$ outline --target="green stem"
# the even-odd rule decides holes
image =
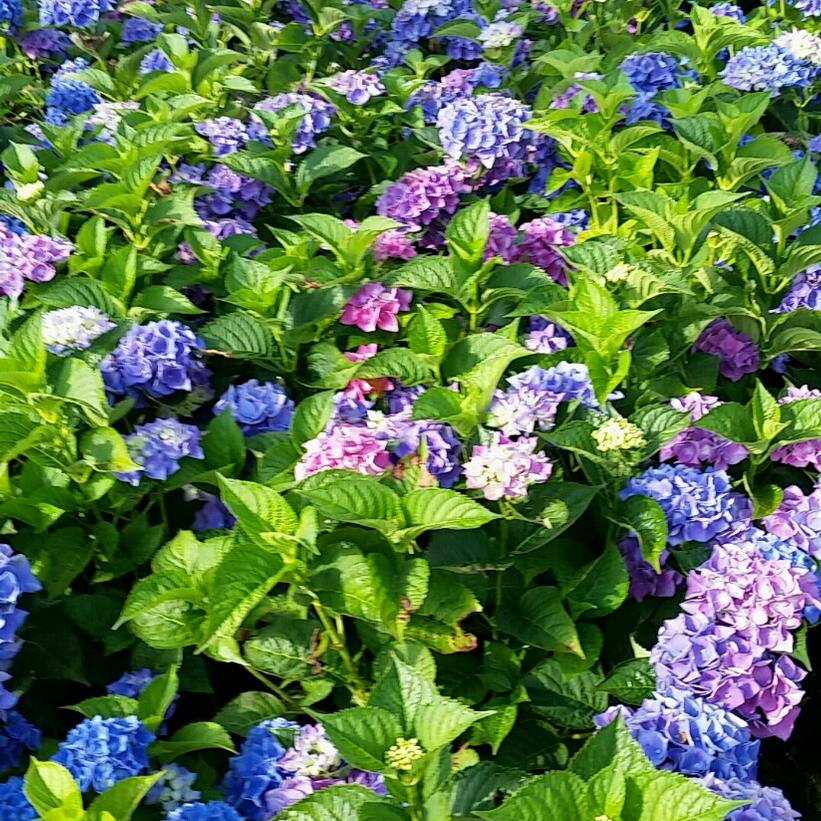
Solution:
[[[331,646],[340,656],[350,681],[348,687],[356,700],[364,704],[367,699],[367,687],[361,679],[354,661],[347,648],[343,637],[331,620],[319,601],[314,599],[313,606]]]

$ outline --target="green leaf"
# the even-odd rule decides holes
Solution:
[[[297,518],[292,509],[281,495],[272,489],[252,482],[236,480],[218,476],[218,482],[223,500],[238,520],[239,527],[247,533],[249,537],[263,544],[276,544],[276,534],[293,534],[297,526]]]
[[[98,427],[83,434],[80,440],[80,449],[86,462],[96,469],[102,471],[127,472],[141,468],[131,458],[126,444],[120,433],[113,428],[107,427]]]
[[[63,810],[69,818],[79,818],[82,814],[82,797],[79,787],[68,770],[56,762],[42,762],[32,758],[26,773],[24,783],[24,792],[30,803],[39,814],[44,816],[53,810]]]
[[[617,665],[608,675],[600,685],[600,689],[612,695],[620,702],[636,705],[640,704],[644,699],[650,697],[655,690],[656,682],[655,674],[647,657],[629,659]]]
[[[281,701],[274,695],[266,692],[252,691],[246,691],[221,708],[213,720],[233,734],[244,736],[255,726],[264,720],[282,715],[284,711],[284,707]]]
[[[408,261],[390,273],[390,284],[408,287],[420,292],[435,292],[447,294],[455,293],[457,285],[450,260],[443,257],[433,257],[425,255],[420,255]]]
[[[273,351],[273,338],[271,332],[262,322],[251,315],[240,311],[235,312],[219,317],[205,325],[200,332],[207,345],[211,348],[238,358],[269,358]]]
[[[155,773],[150,775],[128,777],[118,782],[94,799],[87,812],[85,818],[89,821],[104,821],[108,816],[119,821],[129,821],[140,803],[150,790],[153,785],[160,779],[162,773]]]
[[[387,376],[398,378],[406,385],[414,385],[431,379],[431,370],[422,360],[419,356],[410,350],[402,348],[389,348],[378,353],[374,356],[360,364],[355,373],[357,378],[365,378]]]
[[[339,145],[320,145],[312,150],[302,161],[297,170],[296,181],[297,189],[303,193],[307,192],[316,180],[333,175],[350,167],[365,155],[349,146]]]
[[[583,613],[589,618],[598,618],[613,612],[626,600],[630,579],[621,553],[615,545],[608,545],[600,556],[590,564],[584,577],[567,593],[568,602],[575,619]]]
[[[419,305],[413,318],[408,326],[408,343],[412,351],[417,354],[430,356],[438,360],[444,355],[447,343],[447,337],[444,327],[441,322],[432,315],[423,305]]]
[[[638,774],[634,779],[640,790],[630,791],[622,815],[625,821],[723,821],[730,811],[748,802],[728,800],[708,790],[697,781],[679,774],[666,771],[654,771]]]
[[[136,716],[138,709],[138,700],[129,697],[116,695],[108,695],[86,699],[67,708],[80,713],[88,718],[98,715],[104,718]]]
[[[637,411],[630,417],[630,421],[638,426],[643,432],[646,442],[643,452],[645,457],[655,454],[661,447],[669,442],[675,435],[689,426],[690,422],[690,414],[668,407],[646,406]]]
[[[617,717],[588,740],[572,759],[569,766],[570,770],[588,781],[599,772],[612,765],[627,777],[638,774],[656,772],[640,746],[627,730],[621,717]]]
[[[156,732],[165,719],[168,711],[177,694],[179,683],[176,667],[172,666],[163,674],[155,677],[145,688],[139,696],[137,715],[150,731]]]
[[[202,309],[198,308],[188,297],[171,287],[162,285],[153,285],[142,290],[133,304],[137,307],[141,307],[158,313],[192,315],[205,313]]]
[[[481,266],[484,252],[489,234],[489,226],[490,204],[488,199],[481,199],[459,210],[449,221],[446,230],[446,239],[451,253],[466,266],[466,271],[471,272]]]
[[[412,491],[403,498],[402,503],[406,513],[408,529],[404,533],[417,535],[426,530],[453,529],[472,529],[480,527],[497,518],[498,514],[494,513],[479,503],[456,491],[442,488],[423,488]]]
[[[576,775],[570,772],[554,771],[531,779],[499,807],[493,810],[473,812],[478,817],[495,821],[544,821],[549,818],[564,821],[589,821],[593,818],[587,798],[585,783]]]
[[[206,749],[218,749],[233,753],[237,752],[230,737],[223,727],[213,722],[198,722],[184,726],[172,735],[170,739],[155,742],[150,749],[163,764],[172,761],[182,755]]]
[[[648,496],[640,495],[633,495],[621,501],[616,512],[617,521],[630,529],[638,537],[644,558],[659,572],[660,568],[659,559],[666,546],[668,534],[667,520],[664,511],[656,500]]]
[[[85,307],[93,306],[99,308],[111,316],[120,318],[125,312],[123,304],[106,290],[99,282],[83,277],[74,277],[54,280],[37,293],[37,299],[43,304],[53,308],[62,308],[77,305]]]
[[[100,271],[100,279],[107,290],[114,296],[126,298],[130,295],[136,281],[138,256],[135,248],[129,244],[116,249],[108,256]],[[101,222],[102,239],[92,256],[102,256],[105,246],[105,230]]]
[[[291,433],[295,442],[299,444],[314,438],[326,428],[334,407],[334,392],[326,391],[310,395],[301,401],[297,406],[292,420]]]
[[[386,797],[378,796],[371,790],[359,785],[348,784],[327,788],[315,792],[283,811],[278,817],[278,821],[359,821],[364,818],[363,813],[369,808],[373,808],[375,814],[369,815],[369,821],[376,821],[381,817],[386,817],[390,821],[395,819],[380,814],[391,810],[393,804]]]
[[[552,724],[575,729],[579,728],[592,729],[594,716],[605,709],[607,705],[607,696],[597,688],[601,677],[589,670],[571,675],[565,673],[559,660],[553,658],[542,661],[523,678],[522,683],[526,687],[533,710],[548,719]]]
[[[93,369],[85,362],[76,358],[69,358],[64,360],[54,380],[54,392],[80,408],[89,423],[97,427],[105,427],[108,423],[108,413],[109,407],[101,374],[98,370]]]
[[[385,762],[385,753],[403,733],[403,728],[396,716],[381,707],[369,705],[368,707],[356,707],[324,715],[321,723],[331,740],[338,749],[343,758],[353,766],[370,771],[383,772],[390,769]]]
[[[598,817],[616,818],[621,816],[626,796],[626,783],[624,775],[612,765],[597,773],[588,783],[587,799],[592,813],[596,813]]]
[[[496,620],[499,629],[515,637],[526,644],[546,650],[573,653],[583,658],[583,653],[575,625],[562,604],[562,595],[558,588],[542,586],[530,588],[521,596],[512,596],[504,601],[497,613]]]
[[[752,419],[755,430],[759,439],[764,440],[772,440],[787,424],[781,422],[781,412],[780,405],[767,391],[758,379],[750,404]]]
[[[374,478],[352,474],[349,478],[323,482],[317,486],[302,487],[299,492],[304,496],[325,516],[340,521],[352,522],[368,527],[393,529],[400,520],[402,515],[399,497],[394,492]]]
[[[309,677],[314,662],[312,641],[315,635],[319,633],[319,624],[313,621],[285,616],[274,616],[269,625],[244,644],[244,653],[249,662],[257,669],[286,680],[297,680]]]

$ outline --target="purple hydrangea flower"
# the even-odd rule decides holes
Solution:
[[[703,776],[709,773],[725,778],[753,779],[756,774],[760,741],[753,739],[746,721],[707,701],[674,690],[644,700],[638,708],[626,711],[625,722],[633,737],[639,742],[653,765],[660,769],[672,770],[690,776]],[[608,715],[596,724],[609,723]]]
[[[723,470],[744,460],[749,453],[746,447],[708,430],[694,426],[682,431],[660,449],[659,458],[663,461],[673,460],[679,464],[695,467],[710,465],[718,469]],[[685,396],[670,400],[670,406],[677,410],[689,412],[692,420],[696,421],[709,411],[722,404],[717,397],[704,395],[694,391]]]
[[[723,778],[710,773],[700,780],[706,788],[728,799],[740,799],[752,802],[732,811],[726,816],[725,821],[795,821],[802,816],[793,809],[780,789],[763,786],[753,779],[739,777]]]
[[[13,776],[4,782],[0,782],[0,816],[6,821],[35,821],[40,817],[28,800],[24,792],[24,780],[22,776]]]
[[[64,32],[52,29],[36,29],[21,36],[18,40],[18,44],[22,52],[31,59],[37,60],[54,56],[64,58],[71,43],[70,37]]]
[[[83,793],[93,787],[96,792],[102,792],[124,778],[137,775],[147,769],[149,764],[147,751],[148,745],[154,740],[154,736],[135,716],[107,718],[95,716],[81,722],[68,733],[66,740],[62,742],[52,760],[66,767],[78,783]]]
[[[197,133],[207,138],[214,147],[216,156],[223,156],[234,152],[244,146],[249,137],[245,127],[242,122],[235,118],[224,116],[198,122],[195,127]]]
[[[236,518],[219,497],[198,490],[197,498],[203,499],[203,506],[196,512],[191,528],[195,531],[202,531],[214,529],[232,529],[236,522]]]
[[[254,219],[260,209],[272,201],[273,189],[262,181],[240,174],[227,166],[220,164],[213,167],[208,173],[204,175],[204,165],[190,166],[181,163],[174,175],[170,178],[172,182],[180,180],[210,188],[211,192],[200,196],[195,200],[195,208],[204,221],[217,220],[231,216],[238,216],[247,220]],[[215,231],[206,223],[206,228],[219,238],[229,234],[221,227]],[[243,228],[243,233],[255,233],[252,226],[249,230]]]
[[[821,310],[821,264],[811,266],[798,274],[791,283],[789,289],[773,313],[786,313],[802,308],[810,310]]]
[[[321,471],[331,469],[345,469],[368,475],[378,476],[391,466],[391,458],[388,448],[388,442],[372,429],[348,423],[338,423],[321,433],[315,438],[304,443],[305,453],[294,469],[295,479],[300,480]]]
[[[622,62],[620,68],[626,74],[631,85],[638,91],[652,94],[681,86],[681,69],[678,61],[673,55],[663,52],[637,52],[627,56]]]
[[[710,468],[702,471],[681,465],[663,465],[656,468],[649,468],[638,476],[631,478],[619,494],[622,500],[637,494],[649,496],[659,502],[668,519],[668,544],[675,546],[687,541],[705,542],[726,536],[750,521],[752,506],[749,500],[741,494],[732,491],[730,478],[726,472]]]
[[[393,229],[382,233],[373,241],[371,248],[375,260],[382,261],[389,259],[396,259],[409,260],[417,255],[412,238],[399,229]]]
[[[328,130],[336,113],[336,106],[318,95],[292,92],[284,92],[260,101],[254,107],[255,111],[277,112],[289,106],[298,106],[305,112],[293,137],[293,151],[297,154],[303,153],[316,145],[316,136]],[[248,132],[252,138],[265,142],[270,142],[266,128],[260,118],[252,116],[252,122]]]
[[[56,264],[67,259],[73,250],[73,245],[65,240],[37,234],[18,235],[4,224],[0,226],[0,294],[13,297],[19,297],[23,290],[25,280],[40,282],[50,281],[56,274]]]
[[[43,341],[49,351],[60,356],[68,356],[73,352],[87,349],[99,336],[116,326],[103,311],[93,306],[73,306],[46,312],[42,317],[42,333]]]
[[[122,45],[152,41],[163,29],[163,23],[156,23],[141,17],[129,17],[123,25],[120,41]]]
[[[215,800],[204,803],[197,802],[184,804],[171,811],[166,817],[165,821],[243,821],[243,817],[231,805],[219,800]]]
[[[743,10],[738,6],[731,2],[724,1],[716,3],[708,8],[709,11],[718,16],[728,17],[736,20],[742,23],[746,22],[746,16]]]
[[[384,331],[395,332],[399,330],[397,317],[399,312],[409,310],[413,295],[411,291],[394,287],[387,287],[377,281],[365,285],[350,298],[344,307],[340,322],[346,325],[354,325],[362,330],[369,333],[379,329]]]
[[[545,482],[549,479],[553,468],[552,464],[545,455],[537,452],[539,443],[536,437],[520,437],[515,441],[500,433],[496,433],[488,445],[474,445],[470,458],[463,467],[467,488],[481,490],[486,499],[493,500],[526,496],[528,487],[532,484]]]
[[[407,387],[397,382],[392,390],[387,395],[389,413],[393,415],[402,413],[413,407],[416,400],[423,393],[427,390],[427,386],[419,385]]]
[[[418,454],[424,442],[427,453],[426,468],[442,487],[449,488],[457,481],[461,472],[460,458],[462,451],[462,443],[451,426],[442,422],[423,420],[411,420],[408,413],[395,417],[386,417],[380,430],[393,441],[391,450],[398,459],[402,459],[413,454]]]
[[[171,320],[161,320],[143,325],[135,325],[123,336],[114,352],[102,360],[101,369],[107,391],[112,395],[164,397],[179,391],[189,391],[207,386],[210,372],[199,358],[199,352],[205,345],[185,324]]]
[[[170,72],[174,70],[174,66],[172,62],[165,52],[158,48],[147,53],[140,62],[139,71],[141,75],[150,73],[155,71],[164,72]],[[209,134],[204,134],[212,139],[212,144],[218,147],[217,155],[228,153],[233,149],[224,150],[225,142],[218,142],[213,139],[213,135]],[[230,118],[217,118],[221,120],[225,120]],[[222,133],[219,138],[222,139]]]
[[[251,821],[263,821],[270,817],[265,799],[266,793],[276,788],[282,783],[284,775],[280,761],[286,749],[276,733],[298,730],[299,726],[280,717],[264,721],[252,728],[237,754],[229,760],[229,770],[224,782],[226,800]]]
[[[640,602],[647,597],[673,597],[684,583],[684,576],[673,568],[664,565],[669,557],[669,550],[664,550],[659,558],[661,571],[657,572],[653,566],[644,558],[639,540],[631,536],[622,540],[618,546],[626,565],[630,579],[630,587],[629,592],[632,598]]]
[[[562,285],[567,285],[566,262],[557,248],[564,247],[574,244],[576,240],[575,234],[563,225],[546,216],[526,223],[520,226],[523,235],[519,247],[518,258],[541,268],[550,275],[553,280]]]
[[[133,471],[114,473],[117,478],[134,486],[138,486],[143,476],[159,480],[165,480],[180,468],[179,460],[185,457],[204,460],[205,456],[200,445],[201,431],[195,426],[182,423],[175,419],[158,419],[153,422],[135,426],[135,433],[124,437],[131,458],[140,468]]]
[[[544,317],[539,315],[535,315],[528,318],[527,329],[527,335],[524,341],[525,346],[533,352],[545,354],[555,353],[575,345],[572,335],[563,328]]]
[[[388,186],[376,202],[376,209],[378,214],[392,218],[406,226],[410,230],[418,230],[444,215],[453,214],[459,205],[459,194],[471,192],[472,187],[464,170],[453,162],[445,165],[418,169],[406,173],[398,180]]]
[[[694,344],[693,350],[720,357],[719,373],[732,381],[739,381],[745,374],[757,372],[760,362],[759,348],[747,334],[737,330],[727,319],[722,318],[712,322],[704,329]]]
[[[78,28],[88,28],[98,21],[102,13],[111,9],[114,4],[109,0],[40,0],[40,21],[42,25],[70,26]]]
[[[336,92],[343,95],[352,105],[365,105],[373,98],[385,93],[385,87],[377,75],[361,71],[347,70],[328,79],[328,85]]]
[[[271,431],[287,431],[290,427],[295,405],[282,384],[273,382],[260,383],[257,379],[251,379],[244,383],[230,386],[214,406],[214,415],[218,415],[228,408],[244,434],[248,436]]]
[[[773,44],[762,46],[748,46],[741,49],[728,60],[724,69],[719,74],[725,84],[742,91],[755,91],[770,90],[775,97],[785,87],[804,87],[810,84],[817,71],[808,61],[798,58],[789,50]]]
[[[763,519],[763,523],[767,531],[781,539],[791,541],[812,557],[821,558],[821,486],[816,486],[811,493],[805,494],[797,485],[785,487],[782,502],[774,512]]]
[[[321,724],[300,726],[291,746],[279,761],[279,766],[287,771],[312,778],[317,778],[331,774],[338,770],[342,763],[342,759],[338,750],[330,740]]]
[[[517,257],[516,241],[518,236],[518,231],[507,216],[491,212],[489,218],[489,234],[484,253],[485,260],[498,255],[505,263],[513,262]]]
[[[35,751],[40,747],[42,740],[42,734],[40,729],[27,720],[23,715],[14,710],[2,712],[3,722],[0,726],[0,770],[6,771],[17,767],[21,764],[25,753]],[[4,817],[1,812],[0,817]]]
[[[821,470],[821,438],[814,438],[781,445],[772,452],[770,458],[774,461],[797,467],[807,467],[812,465],[816,470]],[[802,399],[816,399],[821,398],[821,391],[804,386],[798,387],[790,387],[785,395],[779,398],[779,404],[785,404]]]

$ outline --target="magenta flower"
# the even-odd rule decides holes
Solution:
[[[373,257],[378,261],[383,261],[391,258],[396,259],[408,260],[416,256],[413,240],[401,230],[393,229],[383,233],[376,238],[372,244]]]
[[[562,285],[567,285],[566,264],[564,258],[556,248],[569,246],[575,243],[576,237],[568,228],[559,222],[548,217],[542,217],[520,225],[523,236],[518,248],[518,259],[529,262],[543,269],[553,280]]]
[[[375,282],[364,285],[345,305],[340,322],[347,325],[354,325],[366,332],[372,332],[378,329],[391,332],[399,331],[397,316],[399,312],[409,310],[413,295],[411,291],[394,287],[387,287],[380,283]]]
[[[296,480],[301,480],[320,471],[331,469],[345,469],[367,475],[381,475],[391,464],[391,458],[387,448],[387,441],[379,438],[375,430],[346,423],[339,423],[322,432],[315,438],[304,443],[305,453],[294,470]]]

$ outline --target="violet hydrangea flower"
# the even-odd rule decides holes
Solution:
[[[520,225],[522,238],[518,248],[518,258],[531,263],[543,269],[553,280],[562,285],[567,285],[566,263],[562,255],[557,249],[574,244],[576,240],[576,235],[562,224],[548,217],[542,217]]]
[[[248,139],[248,134],[242,122],[235,118],[224,116],[198,122],[195,127],[197,133],[207,138],[214,147],[216,156],[223,156],[234,152],[243,147]]]
[[[231,385],[214,406],[214,415],[218,415],[224,411],[229,410],[243,432],[248,436],[271,431],[285,431],[290,428],[295,406],[283,385],[277,382],[267,382],[261,383],[256,379],[252,379],[238,385]]]
[[[399,312],[409,310],[413,295],[411,291],[395,287],[388,287],[376,281],[365,285],[350,298],[344,307],[340,323],[348,325],[354,325],[367,333],[379,329],[384,331],[395,332],[399,330],[397,318]]]
[[[776,510],[762,520],[766,530],[781,539],[791,541],[812,557],[821,558],[821,486],[816,486],[811,493],[805,494],[797,485],[785,487],[782,502]]]
[[[3,224],[0,228],[0,294],[16,298],[22,293],[25,280],[40,282],[50,281],[56,274],[56,264],[66,260],[73,250],[73,245],[65,240],[38,234],[19,235]]]
[[[821,263],[809,267],[795,276],[788,290],[777,307],[772,311],[775,313],[787,313],[802,308],[810,310],[821,310]]]
[[[491,212],[489,218],[489,233],[484,253],[485,260],[498,256],[506,263],[513,262],[517,257],[516,241],[518,236],[518,231],[507,216]]]
[[[327,81],[329,86],[335,91],[343,95],[352,105],[365,105],[371,99],[385,93],[385,87],[377,75],[363,71],[347,70],[331,77]]]
[[[528,319],[527,328],[527,335],[524,340],[524,345],[532,352],[546,354],[555,353],[575,345],[572,335],[563,328],[545,317],[535,314]]]
[[[811,466],[817,470],[821,470],[821,437],[782,444],[771,452],[770,458],[774,461],[800,468]],[[778,399],[780,404],[786,404],[803,399],[816,399],[821,398],[821,390],[811,389],[805,385],[800,387],[790,387],[784,395]]]
[[[725,798],[746,800],[751,803],[731,811],[726,817],[724,821],[796,821],[802,817],[793,809],[781,790],[776,788],[763,786],[753,779],[740,777],[722,778],[711,773],[701,779],[702,786]]]
[[[103,792],[122,779],[142,773],[149,766],[147,749],[155,737],[135,716],[103,718],[98,715],[84,720],[70,731],[52,759],[69,770],[83,792],[93,787],[96,792]]]
[[[751,337],[735,328],[727,319],[722,318],[712,322],[704,329],[694,344],[693,350],[720,357],[719,373],[732,381],[738,381],[746,374],[758,371],[760,360],[759,349]]]
[[[64,57],[71,45],[70,37],[64,32],[53,29],[36,29],[22,35],[18,40],[18,44],[22,52],[31,59],[37,60],[50,57]]]
[[[417,254],[413,241],[406,233],[398,229],[392,229],[382,233],[372,242],[371,249],[375,260],[382,261],[389,259],[397,259],[408,260],[414,258]]]
[[[290,106],[298,106],[304,113],[293,137],[293,151],[297,154],[303,153],[316,145],[316,136],[328,130],[336,113],[336,106],[318,95],[293,92],[284,92],[261,101],[254,106],[254,111],[276,112]],[[270,142],[267,130],[260,118],[252,114],[252,119],[249,128],[249,137],[264,142]]]
[[[395,457],[401,459],[419,452],[423,442],[427,453],[426,468],[442,487],[449,488],[457,481],[461,472],[460,458],[462,450],[462,444],[451,426],[443,422],[423,420],[411,420],[408,414],[400,414],[399,418],[386,417],[379,430],[393,441],[391,450]]]
[[[174,419],[158,419],[152,422],[136,426],[134,433],[124,437],[131,459],[140,467],[136,470],[114,473],[117,478],[134,486],[138,486],[143,476],[163,481],[178,471],[180,467],[179,461],[185,457],[204,460],[205,456],[200,445],[201,430],[195,426],[182,423]]]
[[[625,561],[630,581],[629,593],[631,597],[640,602],[646,597],[661,598],[673,597],[684,583],[684,576],[672,567],[666,566],[666,562],[669,557],[669,550],[664,550],[659,557],[661,571],[657,572],[653,566],[644,558],[639,541],[635,537],[631,536],[620,541],[618,547]]]
[[[114,4],[109,0],[40,0],[40,21],[41,25],[71,26],[77,28],[88,28],[98,21],[102,13],[110,10]]]
[[[474,445],[469,461],[465,462],[463,469],[467,487],[481,490],[486,499],[493,500],[526,496],[528,487],[532,484],[549,480],[553,467],[547,456],[536,451],[539,443],[536,437],[520,437],[514,440],[497,432],[487,445]]]

